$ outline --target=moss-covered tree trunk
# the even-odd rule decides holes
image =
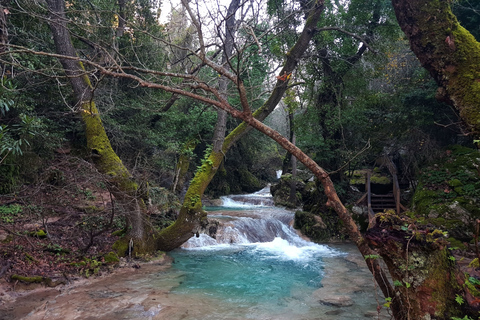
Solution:
[[[398,298],[401,299],[407,319],[428,319],[449,320],[455,317],[462,319],[466,316],[478,316],[478,312],[469,306],[467,302],[468,289],[465,285],[465,277],[456,265],[455,259],[450,253],[443,233],[439,230],[423,228],[417,228],[414,221],[409,221],[399,218],[396,214],[387,212],[376,216],[375,225],[367,231],[365,237],[371,246],[376,249],[385,262],[396,287],[399,292]],[[462,300],[457,299],[462,296]]]
[[[206,214],[202,209],[201,199],[208,185],[213,178],[220,167],[223,160],[224,156],[233,144],[253,129],[244,122],[226,136],[219,150],[213,150],[203,162],[202,166],[197,172],[188,189],[178,217],[175,223],[161,232],[157,242],[158,246],[161,250],[171,250],[181,245],[196,233],[203,224],[207,223]],[[312,10],[310,11],[303,30],[297,42],[287,54],[287,58],[284,66],[279,75],[292,73],[308,46],[314,34],[314,31],[323,11],[324,5],[323,0],[317,0],[312,6]],[[288,80],[278,80],[274,89],[268,100],[252,115],[261,122],[272,112],[283,96],[287,88]]]
[[[480,134],[480,45],[470,33],[460,25],[450,8],[451,1],[442,0],[392,0],[399,25],[409,39],[411,48],[421,63],[423,67],[427,69],[438,84],[437,99],[447,102],[457,108],[461,117],[468,126],[470,131],[477,136]]]
[[[74,91],[75,107],[81,115],[85,130],[88,150],[90,150],[92,159],[98,171],[106,176],[110,184],[110,189],[116,201],[125,211],[128,223],[131,228],[126,241],[133,240],[134,251],[141,252],[152,250],[153,242],[149,242],[145,226],[144,205],[138,193],[138,187],[128,171],[112,148],[104,128],[97,108],[93,99],[92,87],[87,73],[81,63],[75,59],[77,55],[72,43],[67,26],[67,20],[65,14],[65,0],[46,0],[50,14],[50,26],[57,53],[63,56],[72,57],[72,59],[65,58],[59,59]]]
[[[470,133],[478,137],[480,133],[480,45],[470,33],[459,24],[450,7],[451,1],[431,0],[392,0],[399,25],[409,40],[411,48],[424,68],[427,69],[438,85],[437,99],[453,105],[459,112]],[[396,230],[400,222],[392,223],[390,227],[381,227],[381,222],[377,221],[377,228],[381,228],[375,235],[375,229],[369,231],[370,243],[375,244],[388,265],[393,278],[403,285],[408,282],[411,287],[401,286],[401,297],[407,307],[410,319],[451,319],[452,315],[462,319],[468,315],[478,317],[478,311],[473,311],[464,303],[460,304],[461,300],[466,301],[469,294],[466,289],[464,276],[459,273],[444,244],[436,240],[428,239],[422,242],[429,234],[423,235],[418,232],[408,232],[404,230]],[[405,237],[411,240],[405,244]],[[459,302],[454,301],[456,297],[460,297]]]

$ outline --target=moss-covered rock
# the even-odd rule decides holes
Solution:
[[[35,237],[41,238],[45,238],[47,237],[47,233],[42,229],[40,229],[40,230],[32,232],[29,233],[30,236]]]
[[[294,228],[298,229],[305,235],[315,242],[324,242],[343,238],[341,231],[341,224],[335,212],[328,211],[326,213],[318,214],[302,211],[295,211],[295,217]]]
[[[27,283],[39,283],[43,282],[44,278],[41,276],[23,276],[15,274],[11,276],[12,281],[13,280],[18,280]]]
[[[105,254],[103,258],[104,258],[104,262],[107,264],[114,264],[119,262],[120,261],[118,255],[114,252],[110,252],[106,254]]]
[[[293,178],[291,174],[286,174],[281,176],[280,180],[275,184],[271,186],[270,190],[273,197],[274,202],[276,205],[285,206],[290,208],[294,208],[302,204],[304,196],[306,192],[311,192],[313,187],[309,184],[308,191],[305,190],[306,184],[304,181],[297,177]],[[295,190],[296,203],[292,203],[290,199],[291,189],[292,183],[296,184],[295,185]]]

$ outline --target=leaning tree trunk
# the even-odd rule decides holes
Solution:
[[[411,48],[421,63],[423,67],[427,69],[438,84],[437,99],[447,102],[458,109],[460,116],[475,136],[480,135],[480,43],[464,28],[460,25],[450,8],[451,1],[427,0],[392,0],[399,25],[409,39]]]
[[[112,148],[93,99],[92,87],[88,75],[83,66],[77,59],[59,59],[72,86],[76,103],[75,107],[79,110],[85,129],[88,149],[90,150],[92,159],[98,171],[106,176],[110,184],[110,189],[117,203],[122,207],[125,212],[130,229],[126,241],[133,242],[134,251],[138,253],[153,250],[153,241],[147,241],[146,222],[144,214],[144,204],[138,192],[138,187],[128,171]],[[57,54],[68,57],[77,57],[67,26],[67,20],[65,14],[65,0],[46,0],[50,13],[50,25]],[[125,245],[121,251],[126,251],[127,247]]]
[[[202,209],[202,204],[201,199],[208,185],[215,175],[223,160],[224,156],[233,144],[253,129],[247,123],[243,122],[229,134],[224,140],[219,151],[212,151],[204,161],[200,169],[196,172],[195,176],[191,182],[186,194],[178,217],[174,224],[163,230],[161,232],[157,242],[158,246],[161,250],[171,250],[181,245],[196,233],[203,226],[208,223],[206,213]],[[319,20],[324,7],[324,0],[317,0],[312,7],[302,32],[296,43],[287,54],[287,58],[284,66],[280,74],[291,74],[307,48],[314,34],[314,31]],[[253,116],[260,121],[263,121],[273,110],[281,99],[287,88],[288,80],[278,80],[274,89],[268,100],[258,110],[253,113]]]

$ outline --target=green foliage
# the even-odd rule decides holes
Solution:
[[[459,146],[451,146],[445,153],[443,157],[422,170],[420,178],[420,184],[415,193],[413,199],[418,215],[428,216],[433,209],[442,216],[447,214],[449,218],[450,229],[455,225],[459,228],[465,228],[464,223],[459,221],[455,222],[456,219],[454,215],[456,211],[451,208],[456,207],[460,207],[467,211],[472,218],[476,217],[480,217],[477,202],[480,196],[480,181],[478,178],[478,166],[480,165],[477,150],[467,148]],[[429,221],[435,223],[446,223],[446,221],[441,221],[437,218],[438,221]],[[468,225],[467,228],[473,228]]]
[[[71,265],[77,267],[79,270],[80,274],[82,274],[87,278],[91,275],[97,275],[100,270],[100,268],[102,264],[102,262],[92,258],[84,258],[83,260],[79,262],[71,263]]]
[[[386,297],[388,298],[385,298],[386,303],[385,301],[384,305],[386,308],[390,308],[392,302],[392,298],[390,297]]]
[[[464,304],[465,302],[465,300],[461,296],[457,294],[455,298],[455,301],[460,305]]]
[[[3,223],[14,223],[16,218],[22,217],[21,216],[21,214],[23,210],[22,206],[21,206],[17,204],[12,204],[14,205],[10,205],[4,206],[5,205],[0,206],[0,219],[1,217]]]
[[[70,250],[64,248],[60,245],[56,244],[48,243],[45,250],[50,252],[57,256],[62,255],[68,253],[70,253]]]
[[[470,282],[475,285],[480,285],[480,280],[477,279],[471,276],[468,278],[469,282]]]
[[[118,263],[119,262],[119,258],[117,254],[113,252],[110,252],[104,255],[104,259],[105,263],[110,264],[114,263]]]

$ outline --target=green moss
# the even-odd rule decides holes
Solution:
[[[123,257],[128,255],[129,247],[129,239],[126,238],[128,237],[123,237],[119,239],[112,245],[112,248],[117,255]]]
[[[480,297],[480,293],[479,289],[476,288],[475,284],[471,283],[470,280],[470,276],[467,274],[465,274],[465,285],[470,293],[475,297]]]
[[[32,276],[30,277],[26,276],[22,276],[15,274],[11,276],[12,281],[13,280],[17,280],[28,283],[40,283],[45,279],[41,276]]]
[[[480,262],[478,258],[473,259],[469,264],[468,267],[473,268],[480,268]]]
[[[448,185],[451,187],[458,187],[463,185],[463,183],[458,179],[453,179],[449,181],[448,180]]]
[[[30,255],[31,254],[25,253],[25,258],[26,256],[27,260],[34,262],[38,262],[38,260],[37,260]]]
[[[467,249],[467,248],[462,241],[456,239],[452,237],[449,237],[447,240],[450,244],[451,247],[461,249],[459,250],[463,250]]]
[[[47,237],[47,233],[42,229],[40,229],[40,230],[32,232],[29,233],[30,236],[35,237],[41,238],[45,238]]]
[[[117,230],[111,233],[111,235],[121,237],[119,236],[123,236],[126,232],[126,230],[124,229],[119,229],[121,230]]]
[[[116,253],[112,252],[110,252],[104,255],[104,259],[105,263],[110,264],[118,263],[119,261],[119,259]]]
[[[295,214],[294,224],[294,228],[298,229],[305,235],[315,242],[323,242],[328,241],[334,238],[338,238],[340,233],[341,225],[338,218],[335,213],[329,213],[320,215],[316,215],[309,212],[301,211],[296,211]]]
[[[240,175],[240,180],[242,187],[242,189],[247,191],[248,192],[253,192],[260,189],[262,186],[261,182],[249,171],[245,168],[242,168],[238,171]]]
[[[391,179],[385,176],[373,175],[372,174],[370,181],[375,184],[389,184],[391,183]]]
[[[419,215],[427,216],[430,211],[433,205],[438,198],[437,192],[432,190],[424,189],[423,190],[421,186],[419,186],[416,191],[413,198],[413,202],[415,206],[415,212]]]

